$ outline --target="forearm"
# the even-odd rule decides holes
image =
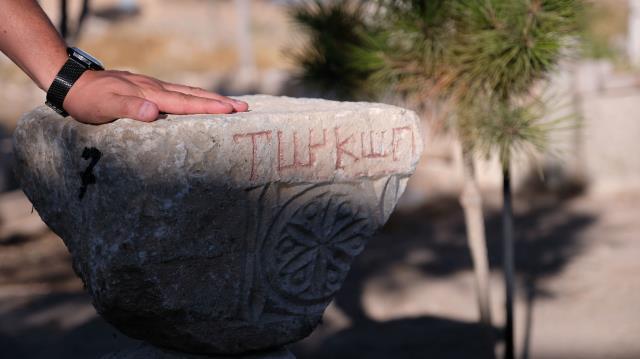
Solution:
[[[66,45],[36,0],[0,0],[0,50],[4,53],[24,71],[40,88],[46,91],[67,59]]]

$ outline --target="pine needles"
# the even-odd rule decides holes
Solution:
[[[525,147],[543,150],[541,138],[551,129],[548,125],[537,127],[540,123],[528,117],[533,114],[544,115],[537,104],[536,112],[520,104],[528,101],[534,84],[546,78],[569,48],[578,30],[581,0],[377,0],[325,1],[315,0],[293,10],[294,17],[306,30],[311,37],[310,45],[295,57],[303,69],[303,81],[341,99],[386,97],[390,92],[417,108],[432,101],[452,101],[455,105],[449,119],[469,147],[485,147],[493,143],[505,164],[513,152]],[[513,132],[513,116],[530,119],[518,122],[518,131]],[[528,141],[533,146],[521,146]],[[507,143],[515,146],[506,148]]]
[[[418,110],[434,104],[449,104],[445,118],[461,140],[467,195],[475,194],[477,201],[462,201],[466,218],[474,218],[478,232],[468,233],[469,241],[485,246],[481,206],[465,208],[465,203],[480,203],[474,177],[473,154],[498,154],[502,165],[505,293],[506,318],[505,331],[505,359],[514,358],[513,321],[514,265],[514,244],[510,169],[512,161],[518,154],[532,155],[548,150],[550,132],[568,119],[547,120],[547,102],[540,99],[534,90],[536,84],[546,79],[574,43],[580,31],[582,0],[368,0],[315,0],[293,10],[293,17],[305,28],[311,39],[309,46],[295,57],[303,70],[302,78],[307,84],[333,93],[339,99],[401,97],[406,103]],[[486,253],[481,251],[475,256],[486,257]],[[476,273],[489,272],[478,267]],[[480,302],[489,302],[487,294]],[[490,325],[490,318],[483,323]]]

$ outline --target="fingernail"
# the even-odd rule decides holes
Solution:
[[[249,108],[249,106],[246,102],[237,100],[234,100],[235,105],[241,107],[239,108],[243,108],[243,107],[247,109]]]
[[[151,102],[147,101],[145,101],[143,105],[140,107],[139,112],[139,117],[142,118],[146,118],[151,116],[153,111],[153,105]]]

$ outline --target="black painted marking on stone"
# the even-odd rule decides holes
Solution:
[[[87,190],[89,185],[95,184],[97,179],[93,173],[93,170],[97,163],[101,159],[102,154],[99,150],[93,147],[91,148],[87,148],[85,147],[82,154],[83,159],[87,160],[91,159],[91,161],[87,168],[82,172],[80,174],[81,179],[82,183],[79,193],[79,200],[82,200]]]

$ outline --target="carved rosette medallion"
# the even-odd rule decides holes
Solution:
[[[281,209],[267,234],[263,254],[263,261],[269,286],[275,300],[290,309],[316,304],[325,305],[340,287],[348,272],[353,258],[363,250],[367,240],[376,227],[375,218],[367,204],[357,200],[355,194],[364,191],[361,187],[348,184],[333,184],[313,187],[305,191],[288,201]]]

